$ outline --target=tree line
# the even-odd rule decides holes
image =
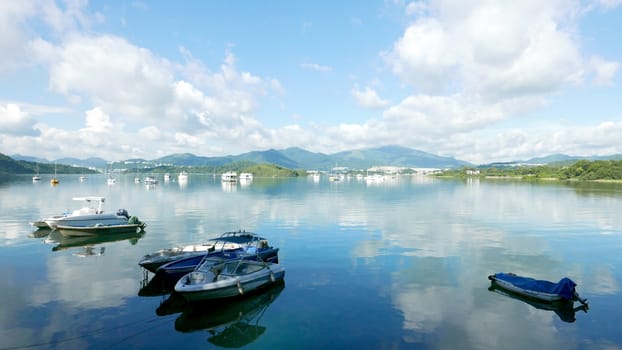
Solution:
[[[583,181],[606,180],[622,180],[622,160],[580,160],[568,165],[558,165],[554,164],[534,166],[514,166],[492,167],[465,168],[445,171],[440,176],[465,177],[471,176],[490,177],[514,177],[538,179],[578,180]]]

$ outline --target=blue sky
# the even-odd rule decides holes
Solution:
[[[324,153],[389,145],[398,145],[478,163],[518,160],[558,153],[582,156],[622,153],[622,98],[620,66],[622,59],[622,0],[572,1],[568,0],[522,1],[254,1],[47,1],[0,1],[0,152],[48,158],[98,156],[112,161],[137,157],[152,159],[174,153],[188,152],[204,156],[240,154],[248,151],[297,147]]]

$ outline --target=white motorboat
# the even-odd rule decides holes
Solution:
[[[57,230],[64,236],[92,236],[106,234],[106,235],[127,233],[132,232],[137,233],[142,231],[146,226],[146,224],[142,222],[135,217],[131,217],[123,222],[111,224],[105,224],[97,223],[87,226],[74,226],[58,224],[55,228]]]
[[[116,179],[111,175],[110,175],[107,180],[107,184],[110,185],[112,185],[116,184]]]
[[[266,286],[277,281],[283,280],[285,273],[285,268],[279,264],[270,263],[259,261],[239,259],[215,265],[208,261],[202,264],[194,271],[189,273],[180,279],[175,285],[174,290],[179,293],[187,300],[192,302],[205,300],[225,298],[237,296]]]
[[[139,265],[148,270],[155,273],[160,266],[164,265],[176,260],[198,255],[204,256],[207,252],[224,251],[229,251],[239,249],[245,249],[251,246],[257,248],[268,246],[267,240],[254,233],[240,230],[241,231],[234,231],[226,232],[217,237],[212,238],[202,242],[181,245],[159,250],[146,255],[139,261]]]
[[[115,213],[104,213],[103,206],[105,201],[104,197],[91,196],[93,197],[77,197],[72,199],[86,201],[87,206],[73,211],[72,213],[65,215],[46,218],[42,220],[51,228],[55,229],[58,225],[80,227],[86,227],[93,226],[97,224],[104,225],[112,225],[125,224],[130,217],[128,213],[125,209],[120,209]],[[98,204],[97,208],[93,207],[94,202]]]
[[[165,182],[169,182],[171,178],[171,175],[169,173],[165,173],[164,176],[164,180]]]
[[[229,171],[224,173],[221,175],[221,181],[224,182],[237,182],[237,173],[233,171]]]
[[[76,197],[71,199],[78,201],[84,201],[85,203],[83,207],[72,211],[57,215],[42,218],[36,221],[31,222],[30,224],[36,227],[41,228],[51,228],[48,222],[54,223],[59,220],[71,216],[75,216],[94,215],[103,214],[103,206],[105,201],[104,197],[92,196],[88,196],[86,197]]]
[[[147,186],[154,185],[158,183],[158,179],[153,176],[146,176],[143,182]]]
[[[251,173],[240,173],[239,178],[242,181],[249,181],[253,180],[253,174]]]
[[[181,182],[187,182],[188,180],[188,173],[183,171],[179,173],[178,177],[178,181]]]

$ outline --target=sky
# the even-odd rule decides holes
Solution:
[[[52,159],[100,157],[112,161],[134,158],[154,159],[176,153],[191,153],[204,157],[232,155],[253,151],[294,147],[330,154],[343,151],[397,145],[478,164],[520,160],[560,153],[577,156],[622,154],[622,40],[622,0],[559,0],[301,1],[150,1],[24,0],[0,2],[0,152]]]

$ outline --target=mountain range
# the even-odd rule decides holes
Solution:
[[[295,147],[279,150],[254,151],[236,155],[213,157],[198,156],[190,153],[174,154],[151,160],[139,159],[129,159],[112,163],[104,159],[95,157],[85,159],[71,158],[62,158],[50,161],[44,159],[13,154],[12,159],[41,163],[53,163],[100,169],[110,167],[119,168],[121,163],[126,168],[134,167],[134,164],[150,167],[161,165],[178,166],[194,166],[219,167],[234,163],[267,163],[290,169],[319,170],[328,170],[335,167],[345,167],[355,169],[364,169],[376,166],[391,166],[421,168],[443,168],[477,167],[477,165],[450,157],[444,157],[417,150],[399,146],[383,146],[383,147],[346,151],[332,154],[316,153]],[[554,154],[546,157],[534,158],[527,160],[479,165],[479,167],[510,166],[525,164],[534,165],[538,164],[569,163],[582,159],[595,160],[618,160],[622,159],[620,154],[610,156],[594,157],[577,157],[560,154]]]
[[[101,169],[111,166],[118,168],[118,163],[133,164],[144,166],[168,165],[173,166],[224,166],[228,164],[244,162],[249,163],[267,163],[290,169],[321,170],[328,170],[335,167],[344,167],[358,169],[364,169],[375,166],[390,166],[428,168],[453,168],[467,166],[472,166],[472,164],[452,157],[443,157],[417,150],[398,146],[382,146],[384,147],[346,151],[332,154],[316,153],[295,147],[279,150],[254,151],[236,155],[213,157],[198,156],[190,153],[174,154],[151,160],[139,159],[129,159],[112,163],[104,159],[95,157],[86,159],[70,158],[62,158],[51,161],[17,154],[10,156],[14,159],[42,163],[53,163]]]

